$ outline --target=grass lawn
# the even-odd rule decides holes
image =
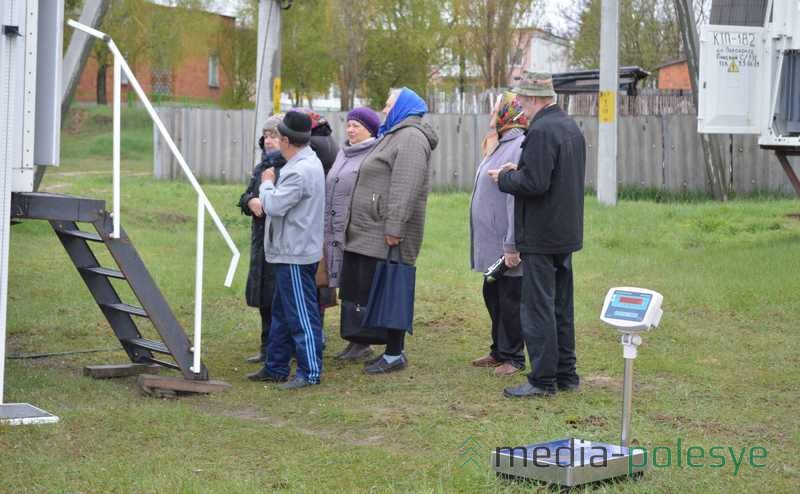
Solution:
[[[489,321],[480,296],[481,277],[468,269],[468,194],[439,194],[431,196],[425,241],[419,261],[415,333],[406,343],[411,366],[403,373],[366,378],[358,365],[343,365],[328,357],[344,345],[338,337],[338,310],[325,317],[328,340],[322,385],[291,394],[245,380],[244,375],[256,369],[242,360],[257,349],[259,314],[244,304],[250,221],[234,208],[242,187],[209,185],[206,190],[244,255],[232,290],[221,286],[229,259],[225,245],[207,221],[204,358],[213,378],[227,380],[234,388],[219,395],[162,400],[139,396],[133,379],[95,381],[81,376],[83,365],[126,362],[123,351],[6,362],[6,401],[31,402],[62,417],[58,425],[0,428],[0,492],[531,492],[536,486],[497,480],[488,467],[488,453],[497,446],[523,444],[570,436],[609,442],[618,441],[621,400],[622,353],[616,333],[598,320],[603,295],[611,285],[639,285],[660,291],[665,297],[662,327],[645,337],[636,362],[633,432],[642,447],[672,447],[672,468],[652,468],[642,481],[600,485],[592,492],[796,492],[800,483],[800,448],[798,315],[800,311],[800,221],[787,215],[800,212],[797,200],[672,203],[624,201],[611,210],[586,197],[585,249],[575,256],[578,369],[584,381],[582,390],[539,401],[510,401],[501,397],[502,387],[522,382],[522,378],[501,379],[468,363],[488,350]],[[47,223],[32,220],[13,227],[8,317],[8,353],[116,348],[120,346]],[[195,195],[187,183],[151,179],[151,131],[141,113],[127,111],[123,147],[122,222],[185,327],[192,327]],[[111,200],[109,112],[93,110],[72,118],[63,139],[63,166],[45,175],[44,190]],[[765,468],[750,467],[746,456],[737,472],[729,456],[722,468],[709,468],[720,460],[701,459],[702,468],[687,468],[684,454],[688,446],[735,448],[766,447]],[[460,447],[470,435],[480,443],[478,464],[463,464]],[[675,449],[680,438],[684,465],[678,468]]]

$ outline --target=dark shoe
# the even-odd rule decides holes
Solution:
[[[509,363],[505,363],[500,366],[495,368],[494,375],[498,377],[504,377],[514,375],[520,372],[520,369]]]
[[[558,390],[564,392],[576,391],[580,389],[580,384],[578,383],[558,383],[557,386]]]
[[[555,391],[547,390],[534,386],[527,382],[517,386],[504,389],[503,395],[507,398],[520,398],[543,397],[555,395]]]
[[[293,380],[280,385],[278,387],[283,390],[291,390],[298,389],[310,386],[314,385],[313,384],[304,379],[296,376]]]
[[[265,368],[262,368],[260,371],[253,373],[247,375],[247,379],[254,381],[269,382],[273,382],[278,383],[287,381],[287,377],[281,377],[275,376],[267,372]]]
[[[373,358],[369,359],[367,359],[364,363],[364,367],[367,367],[376,363],[383,358],[383,353],[382,353],[377,356]]]
[[[502,365],[502,362],[497,361],[495,358],[490,355],[486,356],[472,361],[472,365],[478,367],[498,367]]]
[[[365,359],[371,357],[374,353],[372,349],[369,345],[353,344],[350,350],[346,354],[341,357],[341,360],[350,361],[357,361]]]
[[[401,356],[401,358],[392,363],[390,363],[381,356],[378,360],[364,367],[363,372],[367,374],[382,374],[394,372],[406,369],[407,363],[405,356]]]
[[[246,357],[246,362],[251,363],[264,363],[265,358],[264,354],[260,353],[247,358]]]
[[[349,342],[347,346],[340,352],[335,355],[334,358],[338,360],[339,359],[343,359],[353,348],[356,344],[352,342]]]
[[[382,353],[376,357],[370,358],[372,359],[367,359],[364,363],[364,367],[370,366],[370,365],[374,364],[380,360],[381,360],[384,354]],[[402,354],[403,358],[406,362],[406,365],[408,362],[408,358],[403,350]]]

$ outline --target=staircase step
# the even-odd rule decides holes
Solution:
[[[57,230],[58,233],[62,235],[78,238],[88,241],[103,243],[103,239],[99,235],[95,233],[87,232],[80,230]]]
[[[123,312],[142,317],[149,317],[147,313],[143,308],[127,304],[121,303],[114,304],[103,304],[104,306]]]
[[[115,278],[120,279],[126,279],[125,275],[121,272],[110,268],[100,267],[85,267],[83,268],[78,268],[82,271],[90,272],[96,274],[103,276]]]
[[[145,349],[155,352],[166,354],[170,354],[170,352],[164,343],[158,341],[142,338],[135,338],[133,339],[124,340],[126,343]]]
[[[173,363],[163,361],[153,358],[145,358],[143,359],[153,364],[167,368],[178,370],[182,369],[177,365]]]

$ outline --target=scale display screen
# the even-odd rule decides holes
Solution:
[[[644,319],[651,302],[652,294],[618,290],[613,293],[604,317],[614,319],[636,322],[642,322]]]

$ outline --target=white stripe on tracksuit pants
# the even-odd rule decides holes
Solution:
[[[319,383],[322,369],[322,333],[315,278],[317,263],[309,265],[283,264],[274,264],[275,282],[275,294],[273,300],[272,317],[267,354],[266,371],[276,377],[288,377],[290,369],[288,364],[293,353],[298,361],[297,376],[313,383]]]

